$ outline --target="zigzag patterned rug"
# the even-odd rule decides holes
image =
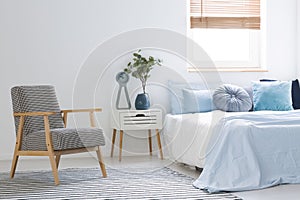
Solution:
[[[193,178],[184,175],[165,167],[155,171],[142,172],[132,169],[132,174],[128,170],[107,169],[108,178],[102,178],[100,169],[92,168],[85,169],[85,168],[73,169],[64,169],[59,171],[60,182],[60,186],[55,187],[51,171],[22,172],[16,173],[14,179],[9,179],[8,173],[0,173],[0,199],[196,199],[209,200],[224,199],[239,200],[241,199],[229,193],[215,194],[208,194],[203,191],[197,189],[192,186]]]

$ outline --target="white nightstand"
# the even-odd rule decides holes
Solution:
[[[151,130],[154,129],[156,130],[156,135],[161,159],[163,159],[163,156],[159,130],[162,129],[162,111],[159,109],[150,109],[148,110],[119,110],[115,111],[115,113],[112,118],[112,122],[113,134],[112,138],[111,157],[113,157],[114,148],[117,130],[121,131],[120,132],[119,153],[119,161],[121,161],[123,136],[123,131],[128,130],[148,130],[149,150],[150,155],[152,155],[152,143],[151,136],[152,138]]]

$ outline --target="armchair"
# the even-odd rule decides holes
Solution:
[[[105,167],[101,153],[100,147],[105,145],[103,130],[95,127],[95,123],[94,112],[100,112],[101,108],[93,109],[61,110],[56,96],[54,87],[47,85],[38,85],[36,86],[17,86],[12,88],[11,92],[15,122],[16,134],[17,137],[11,169],[10,177],[13,178],[14,176],[19,156],[48,156],[49,158],[54,178],[55,184],[59,186],[58,168],[61,155],[85,152],[90,151],[96,151],[97,157],[99,162],[103,177],[107,176]],[[66,128],[67,124],[67,119],[68,113],[74,113],[76,112],[85,112],[89,113],[90,121],[90,128]]]

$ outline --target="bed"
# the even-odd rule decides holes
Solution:
[[[218,110],[211,111],[213,112],[190,114],[174,115],[168,114],[165,119],[164,138],[169,151],[170,158],[176,161],[203,168],[201,175],[193,184],[197,188],[204,189],[211,193],[223,191],[240,191],[264,188],[280,184],[291,183],[300,183],[300,110],[284,111],[268,111],[246,112],[225,112]]]

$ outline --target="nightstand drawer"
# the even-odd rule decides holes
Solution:
[[[158,129],[162,129],[162,111],[159,109],[152,109],[148,110],[120,110],[116,112],[112,119],[112,128],[114,128],[120,130],[137,130]]]
[[[158,112],[153,111],[149,112],[145,111],[140,111],[142,112],[135,111],[137,112],[120,113],[120,122],[121,122],[120,126],[125,130],[129,130],[148,129],[159,129],[162,127],[161,112],[157,111]]]

